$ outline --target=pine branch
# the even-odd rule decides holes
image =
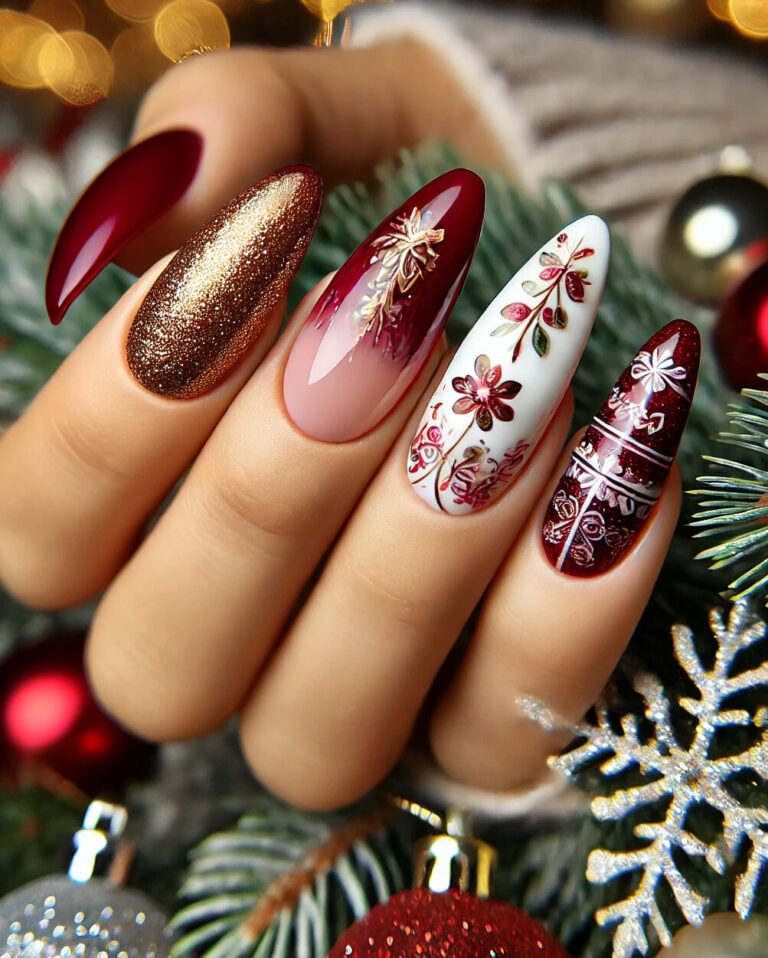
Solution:
[[[691,495],[713,497],[700,500],[701,510],[694,514],[691,526],[699,529],[694,538],[718,538],[717,543],[698,553],[695,558],[708,561],[712,569],[734,568],[737,574],[728,584],[727,596],[735,600],[751,596],[768,597],[768,390],[745,389],[742,394],[750,403],[730,404],[728,416],[733,430],[720,433],[716,441],[737,451],[732,458],[703,456],[715,469],[711,474],[697,477],[703,488],[693,490]]]
[[[183,933],[173,948],[174,958],[196,955],[202,958],[272,958],[280,955],[301,958],[324,958],[341,931],[379,902],[386,901],[394,892],[407,887],[407,859],[399,845],[409,831],[411,825],[388,809],[349,819],[309,815],[265,800],[264,808],[243,817],[232,831],[211,835],[195,850],[189,872],[179,894],[189,902],[172,918],[171,927]]]

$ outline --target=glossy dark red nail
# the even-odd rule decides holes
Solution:
[[[344,264],[310,314],[289,355],[284,378],[284,398],[287,410],[296,425],[313,438],[336,443],[355,439],[376,426],[399,401],[422,368],[442,330],[469,269],[483,221],[485,192],[482,180],[469,170],[456,169],[433,180],[384,220]]]
[[[698,374],[701,341],[696,327],[684,320],[676,320],[660,330],[646,343],[620,377],[576,449],[549,505],[542,531],[543,547],[553,566],[568,575],[587,577],[606,572],[626,554],[638,537],[657,500],[675,456],[688,416]]]
[[[56,240],[49,265],[46,281],[46,306],[52,323],[58,324],[71,304],[95,277],[123,248],[175,205],[187,191],[197,173],[203,146],[202,136],[191,130],[178,129],[160,133],[129,148],[104,169],[83,193],[69,214]]]

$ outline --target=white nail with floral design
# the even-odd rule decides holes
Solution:
[[[495,500],[517,477],[561,402],[588,339],[605,284],[610,250],[610,234],[603,220],[591,214],[572,223],[534,255],[497,296],[464,339],[429,404],[409,449],[408,476],[416,492],[434,509],[456,515],[480,510]]]

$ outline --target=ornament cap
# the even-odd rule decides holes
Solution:
[[[469,815],[464,810],[452,809],[447,812],[445,823],[445,833],[426,837],[416,842],[414,850],[414,887],[427,889],[436,893],[444,892],[453,889],[471,893],[480,898],[490,898],[498,856],[495,847],[471,835]]]

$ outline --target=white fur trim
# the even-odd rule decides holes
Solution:
[[[416,39],[428,46],[443,59],[464,90],[468,98],[493,134],[514,173],[524,186],[531,188],[536,185],[533,158],[533,132],[525,116],[513,100],[507,80],[493,70],[480,52],[462,37],[459,31],[450,22],[450,7],[429,8],[416,2],[402,5],[364,8],[355,14],[351,34],[351,45],[359,47],[371,46],[382,42],[406,37]]]
[[[549,820],[583,814],[589,810],[589,797],[559,773],[547,770],[540,779],[513,791],[493,792],[463,784],[450,778],[419,750],[412,748],[405,755],[387,783],[389,788],[438,811],[453,806],[470,810],[478,819],[497,820],[529,819]]]

